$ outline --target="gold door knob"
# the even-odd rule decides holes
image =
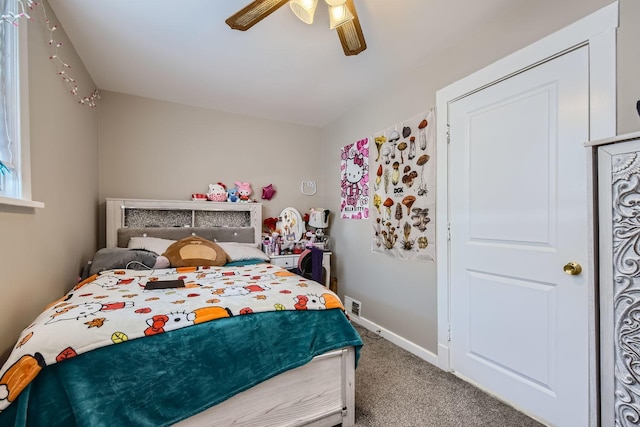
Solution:
[[[567,274],[572,275],[577,275],[581,274],[582,270],[582,269],[581,265],[575,262],[569,262],[563,267],[563,271]]]

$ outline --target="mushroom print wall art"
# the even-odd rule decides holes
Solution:
[[[366,138],[346,146],[341,149],[341,217],[344,219],[369,219],[369,140]]]
[[[382,131],[374,133],[371,138],[374,142],[376,148],[372,155],[372,168],[371,178],[373,191],[371,215],[373,227],[372,251],[400,259],[433,262],[435,257],[435,114],[432,109]]]

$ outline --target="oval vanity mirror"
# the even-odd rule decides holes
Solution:
[[[303,238],[305,231],[304,223],[300,214],[295,208],[287,207],[280,213],[279,220],[279,227],[282,232],[283,243],[292,242],[296,242]]]

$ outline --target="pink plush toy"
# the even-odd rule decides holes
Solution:
[[[236,180],[235,184],[238,191],[239,201],[242,202],[248,202],[250,201],[251,187],[249,182],[237,182]]]

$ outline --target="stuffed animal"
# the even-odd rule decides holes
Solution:
[[[122,248],[103,248],[97,251],[90,264],[87,265],[86,271],[82,272],[81,278],[85,279],[90,276],[106,270],[117,269],[123,269],[142,270],[168,268],[170,265],[169,259],[150,250]]]
[[[170,262],[168,258],[165,256],[161,255],[156,258],[155,266],[154,264],[153,269],[158,269],[169,268],[170,266]]]
[[[209,184],[209,190],[207,194],[207,198],[211,201],[218,202],[227,202],[227,192],[226,187],[223,183],[219,182],[216,184]]]
[[[239,196],[240,202],[249,202],[251,193],[252,192],[251,187],[249,182],[237,182],[236,180],[235,184],[238,190],[238,194]]]
[[[236,188],[231,188],[227,190],[227,201],[230,202],[237,202],[239,199],[238,193],[238,189]]]
[[[227,254],[218,244],[198,236],[192,236],[177,241],[168,247],[164,255],[169,261],[172,267],[203,266],[222,266],[226,264],[227,260]]]

